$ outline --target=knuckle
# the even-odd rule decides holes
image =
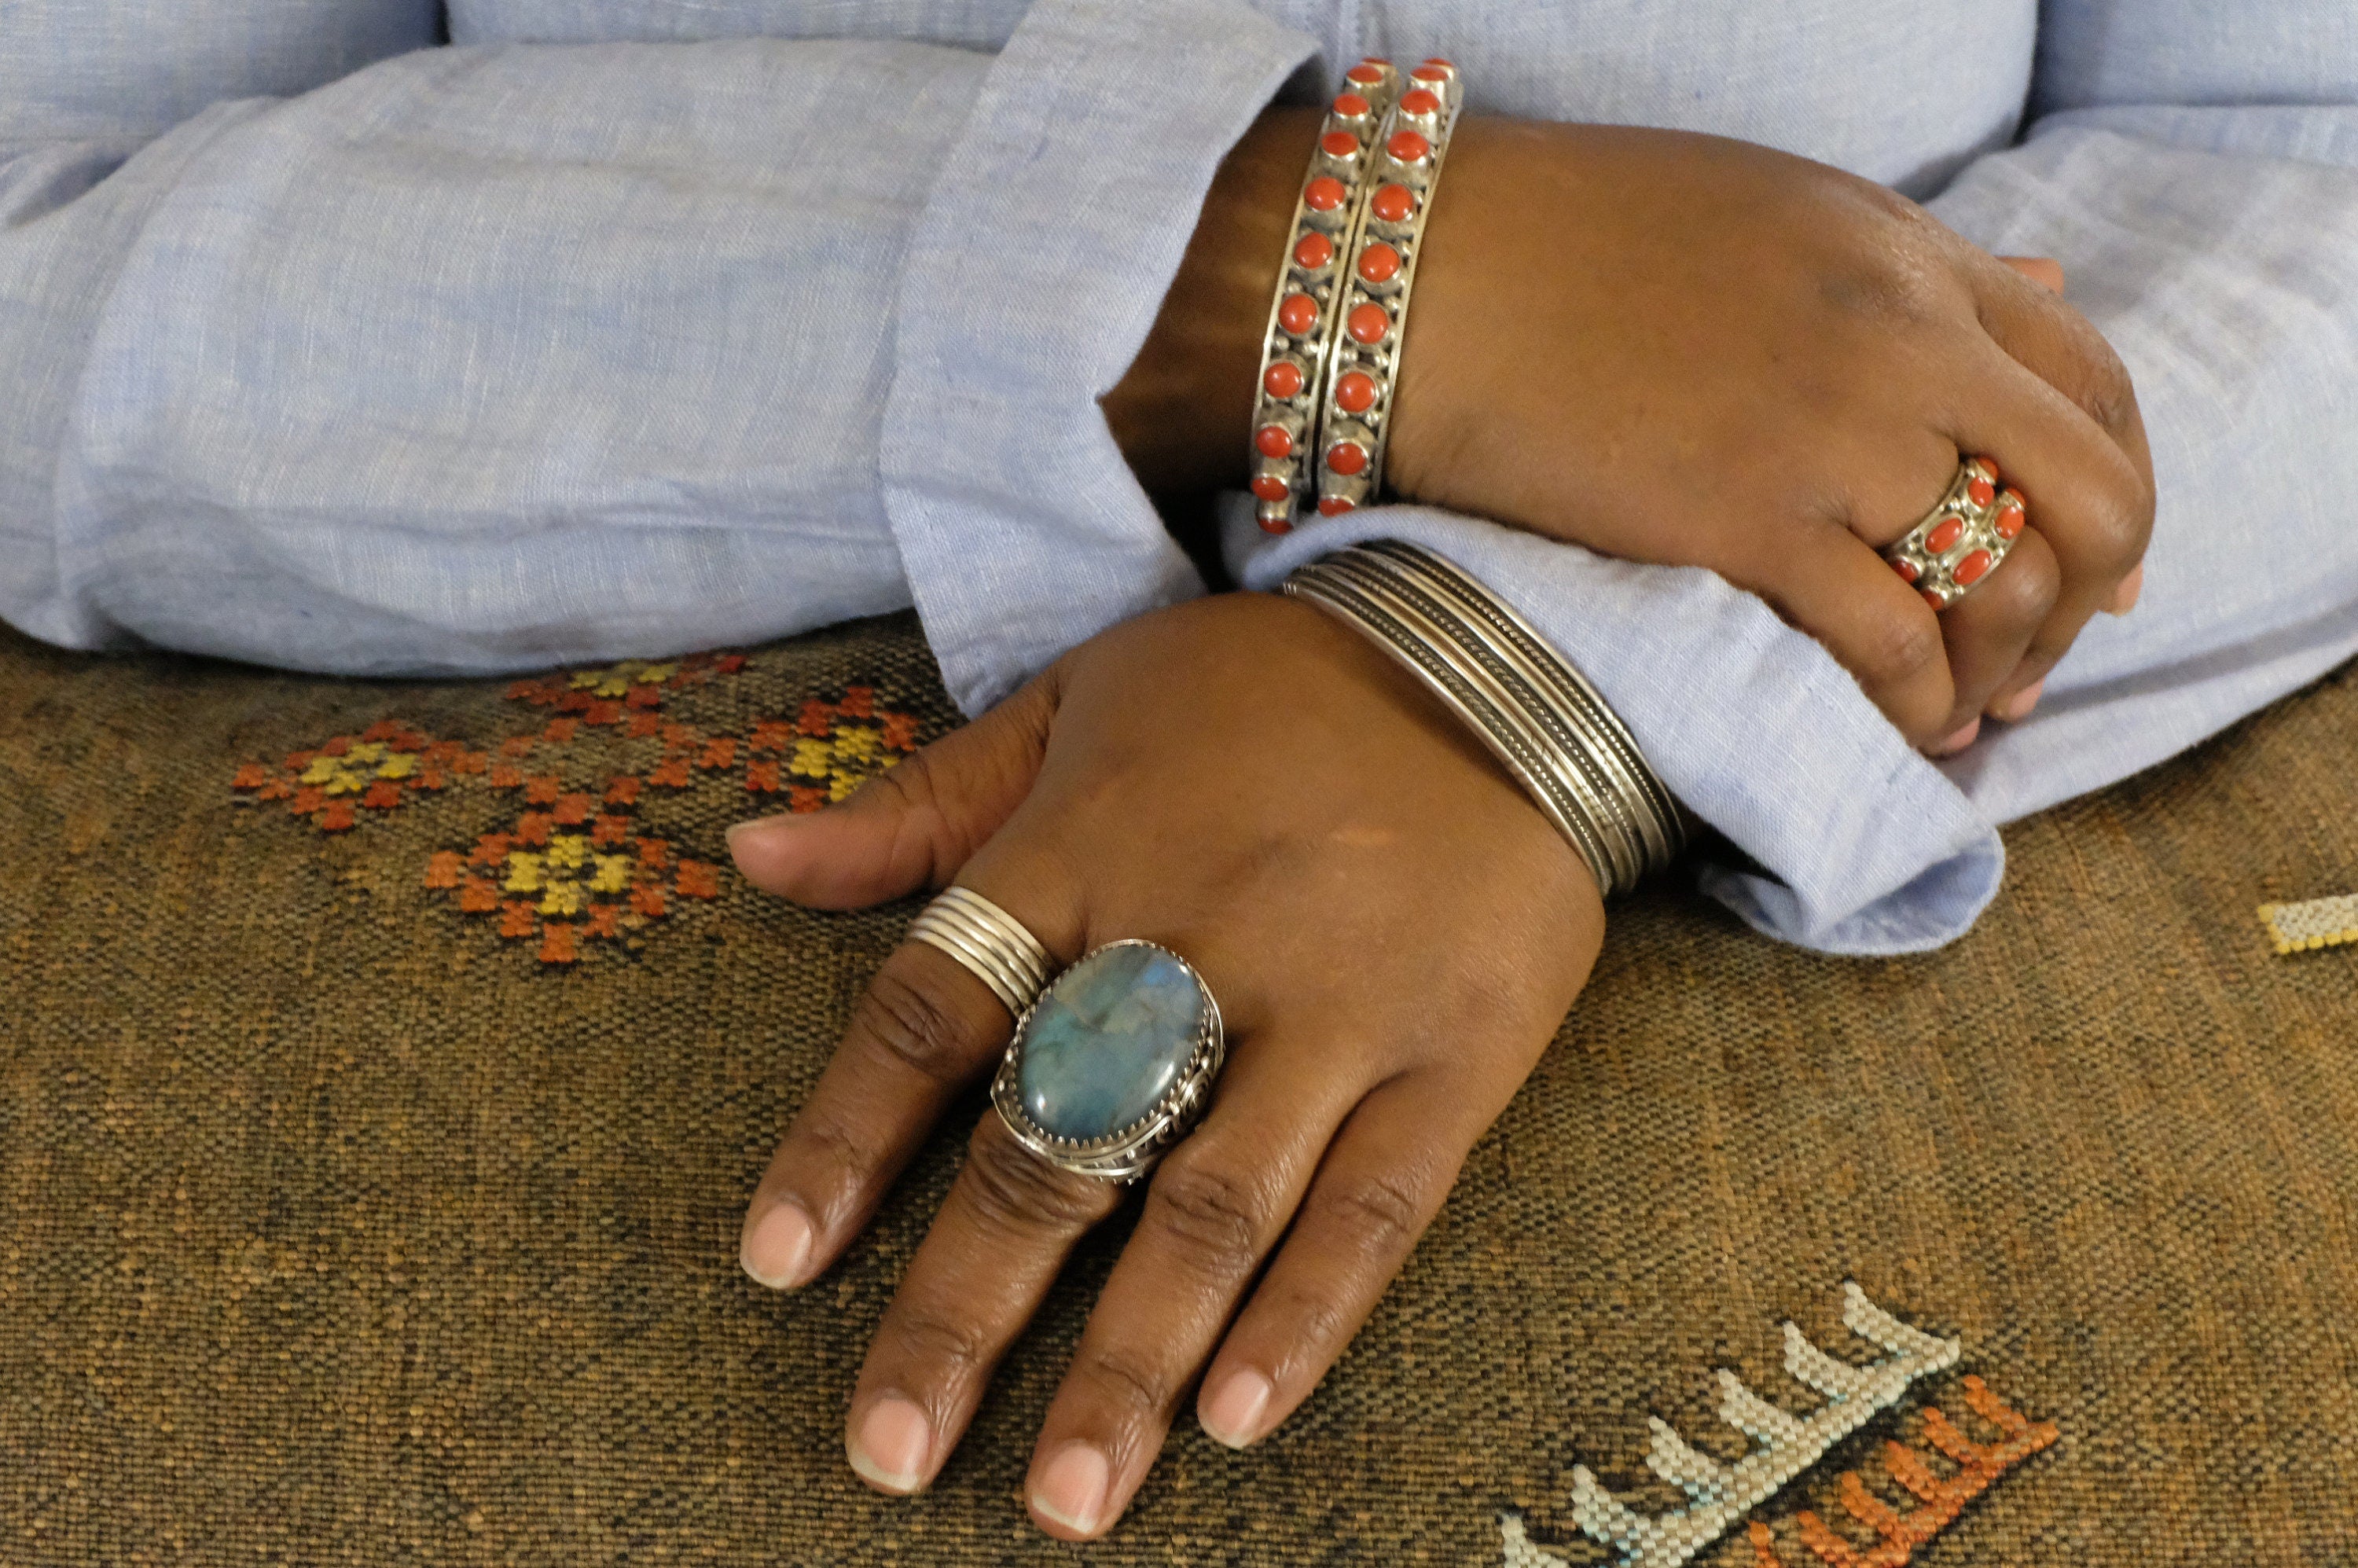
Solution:
[[[1953,314],[1953,287],[1943,281],[1939,270],[1904,243],[1828,271],[1822,283],[1823,297],[1838,311],[1882,326],[1928,327]]]
[[[1105,1346],[1085,1349],[1071,1369],[1099,1398],[1131,1415],[1148,1419],[1161,1414],[1169,1405],[1174,1391],[1169,1380],[1123,1350]]]
[[[983,1223],[1000,1231],[1033,1232],[1043,1228],[1076,1229],[1095,1222],[1102,1215],[1102,1196],[1080,1185],[1091,1179],[1074,1176],[1036,1157],[1008,1136],[993,1134],[990,1118],[972,1143],[964,1173],[969,1205]]]
[[[795,1130],[795,1139],[806,1159],[827,1170],[838,1184],[854,1188],[864,1184],[881,1162],[878,1150],[838,1116],[819,1113]]]
[[[957,1375],[970,1372],[988,1365],[990,1350],[978,1326],[926,1304],[902,1304],[895,1307],[891,1321],[891,1331],[912,1357]]]
[[[965,1082],[985,1047],[975,1028],[888,964],[877,973],[854,1011],[850,1033],[871,1049],[939,1084],[954,1087]]]
[[[1288,1292],[1279,1305],[1279,1316],[1303,1363],[1322,1363],[1335,1356],[1357,1331],[1359,1315],[1330,1291],[1295,1290]]]
[[[2087,370],[2079,402],[2093,420],[2115,437],[2126,434],[2137,421],[2137,401],[2132,377],[2124,362],[2102,335],[2092,328],[2087,334]]]
[[[1945,646],[1938,622],[1929,610],[1879,617],[1860,654],[1865,667],[1854,672],[1868,688],[1887,693],[1905,687],[1939,667],[1945,660]]]
[[[1401,1182],[1384,1174],[1368,1173],[1340,1184],[1322,1199],[1322,1217],[1336,1227],[1347,1243],[1367,1258],[1384,1258],[1406,1252],[1418,1234],[1421,1207],[1415,1194]]]
[[[1249,1271],[1258,1260],[1266,1227],[1266,1203],[1250,1182],[1233,1171],[1203,1162],[1180,1163],[1170,1161],[1150,1189],[1143,1218],[1200,1265],[1221,1275]]]

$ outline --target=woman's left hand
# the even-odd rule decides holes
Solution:
[[[1240,1448],[1263,1437],[1304,1400],[1344,1348],[1444,1200],[1466,1154],[1533,1066],[1586,979],[1604,932],[1600,894],[1586,867],[1464,728],[1375,647],[1316,610],[1272,596],[1238,594],[1185,603],[1103,633],[1001,706],[825,812],[742,825],[731,837],[737,863],[756,885],[819,908],[861,906],[957,881],[1022,921],[1061,963],[1122,936],[1159,941],[1196,966],[1228,1021],[1228,1054],[1202,1123],[1152,1173],[1139,1218],[1042,1423],[1027,1483],[1033,1518],[1054,1536],[1084,1540],[1109,1530],[1147,1476],[1181,1401],[1201,1379],[1197,1414],[1213,1437]],[[1033,1314],[1078,1238],[1120,1206],[1125,1188],[1059,1170],[1030,1152],[986,1109],[956,1182],[875,1333],[848,1416],[849,1462],[873,1486],[901,1494],[930,1485],[967,1427],[993,1368]],[[997,1066],[1012,1020],[979,980],[932,946],[903,943],[882,965],[752,1199],[742,1237],[744,1268],[780,1288],[807,1282],[849,1247],[943,1113]]]

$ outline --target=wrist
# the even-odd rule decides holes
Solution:
[[[1120,383],[1100,400],[1109,424],[1125,459],[1146,489],[1158,492],[1195,492],[1243,487],[1248,474],[1247,443],[1265,325],[1281,268],[1292,213],[1321,116],[1317,109],[1281,108],[1264,113],[1219,168],[1172,287],[1139,354]]]

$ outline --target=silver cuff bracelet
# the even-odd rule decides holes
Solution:
[[[1587,864],[1606,897],[1627,891],[1649,873],[1666,868],[1684,848],[1684,828],[1677,806],[1628,732],[1595,688],[1503,599],[1442,557],[1401,540],[1374,540],[1297,568],[1281,591],[1315,603],[1368,635],[1454,710],[1512,773]]]

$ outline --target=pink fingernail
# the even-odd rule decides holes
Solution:
[[[2116,588],[2115,595],[2107,609],[2114,615],[2124,615],[2133,609],[2140,596],[2145,572],[2141,563],[2128,574]]]
[[[2043,692],[2045,676],[2038,680],[2006,700],[1996,710],[1996,717],[2010,722],[2018,721],[2027,717],[2036,706]]]
[[[1092,1536],[1101,1527],[1109,1480],[1109,1465],[1104,1454],[1092,1444],[1077,1442],[1065,1444],[1045,1466],[1030,1499],[1034,1511],[1076,1533]]]
[[[1981,726],[1981,719],[1977,717],[1958,730],[1936,745],[1931,753],[1937,757],[1945,757],[1962,751],[1977,738]]]
[[[1259,1434],[1259,1425],[1273,1392],[1270,1380],[1260,1373],[1247,1368],[1229,1375],[1199,1407],[1199,1423],[1213,1439],[1234,1449],[1245,1449]]]
[[[928,1421],[917,1405],[895,1394],[877,1400],[859,1426],[856,1437],[846,1445],[850,1466],[871,1484],[888,1491],[903,1495],[920,1490],[925,1483],[932,1436]]]
[[[812,1246],[814,1228],[808,1217],[800,1205],[790,1200],[780,1202],[752,1226],[741,1243],[741,1266],[752,1279],[771,1289],[787,1289],[801,1283]]]

